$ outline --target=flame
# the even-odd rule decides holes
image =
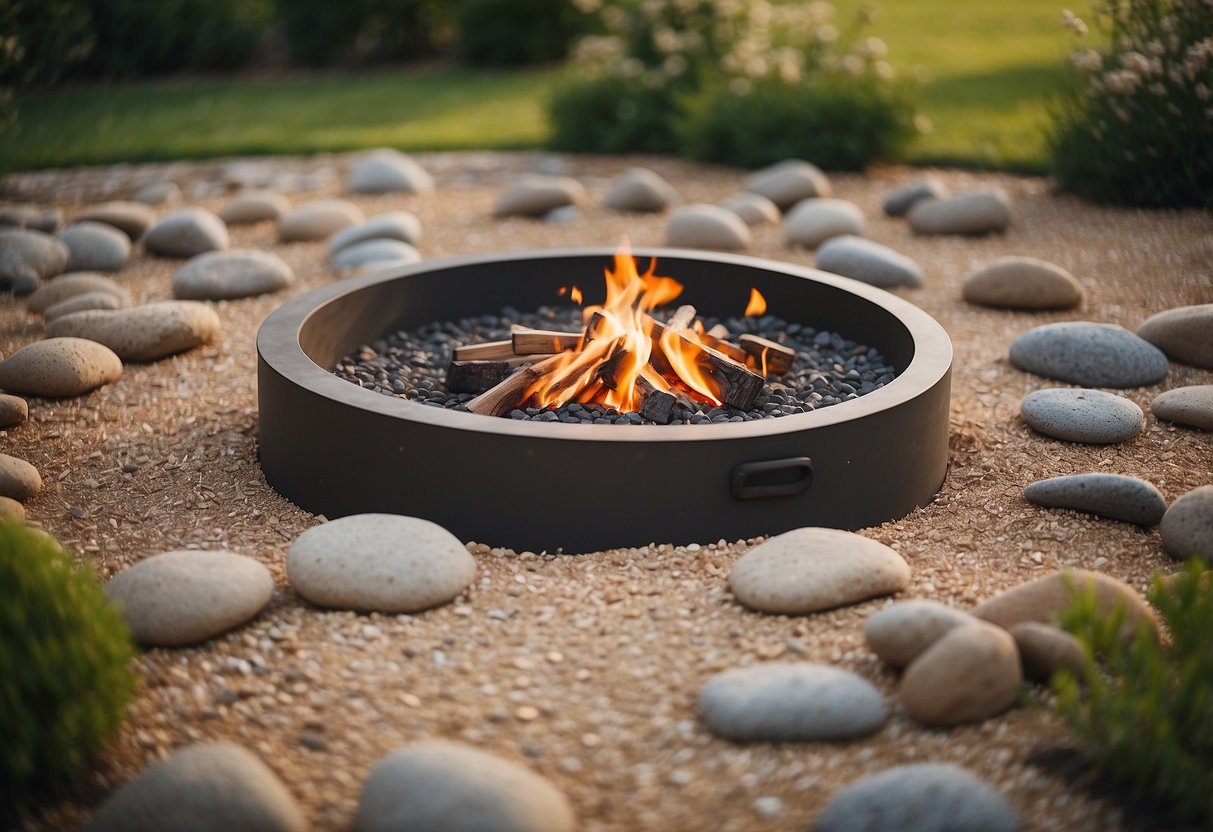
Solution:
[[[767,307],[765,299],[757,289],[752,287],[749,300],[744,312],[744,317],[759,316],[765,314]]]
[[[583,301],[583,297],[581,292],[575,284],[569,292],[570,298],[575,304],[581,305]]]

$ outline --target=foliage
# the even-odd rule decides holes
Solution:
[[[4,0],[0,5],[0,86],[20,88],[42,86],[54,83],[66,72],[89,56],[94,47],[94,32],[86,0]]]
[[[51,537],[13,521],[0,523],[0,782],[4,783],[5,798],[0,807],[0,827],[6,810],[17,814],[63,785],[121,722],[134,685],[128,663],[134,652],[128,627],[91,572],[74,567],[71,557]]]
[[[563,83],[552,95],[549,111],[553,131],[549,143],[552,148],[563,151],[609,153],[645,152],[652,153],[673,153],[678,147],[671,114],[678,111],[677,90],[663,86],[649,86],[638,78],[598,77]]]
[[[307,66],[326,66],[334,64],[361,64],[415,58],[434,54],[450,37],[450,4],[444,0],[305,0],[277,0],[277,15],[285,34],[292,61]]]
[[[585,29],[586,16],[567,0],[456,0],[455,5],[458,55],[464,63],[472,65],[511,65],[540,64],[563,60],[567,57],[572,40]]]
[[[1093,201],[1142,206],[1213,206],[1213,4],[1205,0],[1116,0],[1096,7],[1093,22],[1108,44],[1101,50],[1085,49],[1070,56],[1075,75],[1069,92],[1058,104],[1049,140],[1054,172],[1061,186]],[[1067,11],[1062,19],[1080,37],[1087,34],[1087,24]]]
[[[1169,586],[1159,578],[1148,596],[1168,628],[1170,641],[1161,641],[1145,626],[1127,643],[1119,636],[1124,619],[1122,608],[1113,616],[1100,616],[1092,592],[1078,595],[1062,622],[1084,642],[1089,653],[1081,680],[1061,672],[1053,681],[1059,709],[1085,744],[1098,772],[1139,796],[1157,798],[1161,804],[1173,808],[1176,821],[1213,826],[1213,689],[1213,652],[1206,641],[1213,630],[1213,584],[1200,561],[1193,559]]]

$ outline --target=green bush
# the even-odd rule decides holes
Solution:
[[[553,149],[574,152],[613,153],[643,152],[648,153],[674,153],[678,147],[671,113],[678,111],[677,91],[666,87],[649,87],[638,78],[616,78],[602,77],[564,84],[553,93],[549,108],[553,129],[549,142]]]
[[[0,5],[0,86],[19,88],[52,84],[91,54],[94,47],[94,31],[86,0],[4,0]]]
[[[1080,196],[1098,202],[1152,207],[1213,206],[1213,5],[1205,0],[1121,0],[1097,8],[1093,21],[1106,46],[1075,52],[1070,58],[1075,72],[1070,91],[1057,103],[1048,141],[1053,170],[1060,185]],[[1087,24],[1066,11],[1064,21],[1081,36],[1087,34]]]
[[[0,524],[0,776],[5,796],[0,802],[0,827],[7,812],[15,816],[61,787],[120,724],[133,689],[133,674],[128,665],[134,651],[129,630],[91,571],[74,567],[71,557],[52,538],[11,520]]]
[[[1120,636],[1124,615],[1100,616],[1092,592],[1078,597],[1063,619],[1063,625],[1082,640],[1089,650],[1081,680],[1062,672],[1053,680],[1059,710],[1085,745],[1096,770],[1137,797],[1157,798],[1159,805],[1173,808],[1174,821],[1213,828],[1213,651],[1207,642],[1213,630],[1213,583],[1200,560],[1192,560],[1170,585],[1158,579],[1148,595],[1169,631],[1169,640],[1160,641],[1153,632],[1144,626],[1129,643]]]
[[[567,57],[572,40],[583,31],[586,18],[569,0],[458,0],[455,4],[458,55],[463,62],[474,65],[511,65],[538,64],[559,61]]]
[[[334,64],[362,64],[415,58],[435,54],[450,37],[450,3],[439,0],[305,0],[277,0],[277,13],[293,62],[317,68]]]

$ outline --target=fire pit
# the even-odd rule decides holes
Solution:
[[[432,321],[494,314],[507,304],[524,310],[551,303],[573,282],[582,286],[588,303],[601,303],[591,284],[613,260],[607,250],[563,250],[447,259],[396,269],[324,287],[284,305],[266,320],[258,335],[261,463],[270,486],[305,509],[333,517],[374,511],[417,515],[440,523],[462,538],[521,549],[576,552],[653,542],[690,543],[770,534],[809,524],[855,529],[903,516],[932,498],[946,474],[951,345],[943,328],[917,307],[877,288],[815,270],[741,256],[672,250],[638,251],[638,257],[658,257],[662,273],[676,276],[704,315],[724,317],[744,308],[753,286],[782,317],[833,330],[876,349],[900,371],[896,379],[867,395],[816,411],[779,418],[723,424],[611,426],[517,421],[434,407],[366,390],[332,375],[328,369],[361,344]]]

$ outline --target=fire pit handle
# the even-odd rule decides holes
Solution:
[[[733,469],[731,477],[731,495],[738,500],[743,500],[795,495],[803,492],[810,487],[813,477],[812,460],[802,456],[739,464]]]

